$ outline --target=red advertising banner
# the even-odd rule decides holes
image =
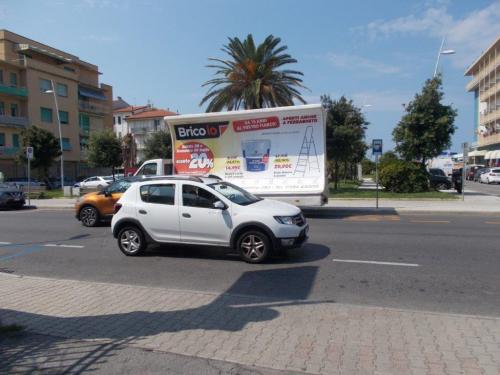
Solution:
[[[254,131],[273,128],[278,128],[280,125],[278,117],[273,116],[271,117],[250,119],[233,121],[233,129],[237,132],[241,132]]]

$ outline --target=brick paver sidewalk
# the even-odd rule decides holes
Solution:
[[[82,340],[103,340],[162,351],[285,370],[300,370],[313,373],[336,374],[500,374],[500,319],[494,318],[411,311],[310,301],[276,301],[257,298],[111,284],[0,275],[0,319],[4,324],[15,323],[24,325],[31,331]]]

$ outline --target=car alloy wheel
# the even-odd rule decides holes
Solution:
[[[139,255],[144,250],[145,246],[145,242],[144,237],[142,233],[138,228],[134,227],[126,227],[121,230],[118,236],[118,244],[120,249],[125,255],[132,256]]]
[[[267,237],[263,233],[256,231],[250,231],[243,234],[238,242],[239,246],[239,250],[242,258],[247,262],[252,263],[258,263],[262,262],[267,258],[269,251],[269,241]]]
[[[80,219],[83,225],[89,227],[93,227],[97,225],[99,215],[97,211],[94,207],[90,206],[85,206],[87,207],[82,208],[80,212]]]
[[[444,190],[449,189],[447,185],[448,184],[442,183],[440,183],[436,186],[437,190]]]

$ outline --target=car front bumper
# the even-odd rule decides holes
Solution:
[[[309,226],[307,223],[300,231],[297,237],[292,237],[278,238],[278,243],[281,248],[286,249],[297,248],[307,241],[308,238]]]

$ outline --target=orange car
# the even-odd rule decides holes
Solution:
[[[81,221],[84,226],[91,227],[98,225],[100,221],[111,220],[114,212],[114,206],[133,181],[141,179],[132,177],[116,181],[102,190],[97,192],[92,192],[84,195],[78,199],[75,205],[75,215],[77,219]]]

